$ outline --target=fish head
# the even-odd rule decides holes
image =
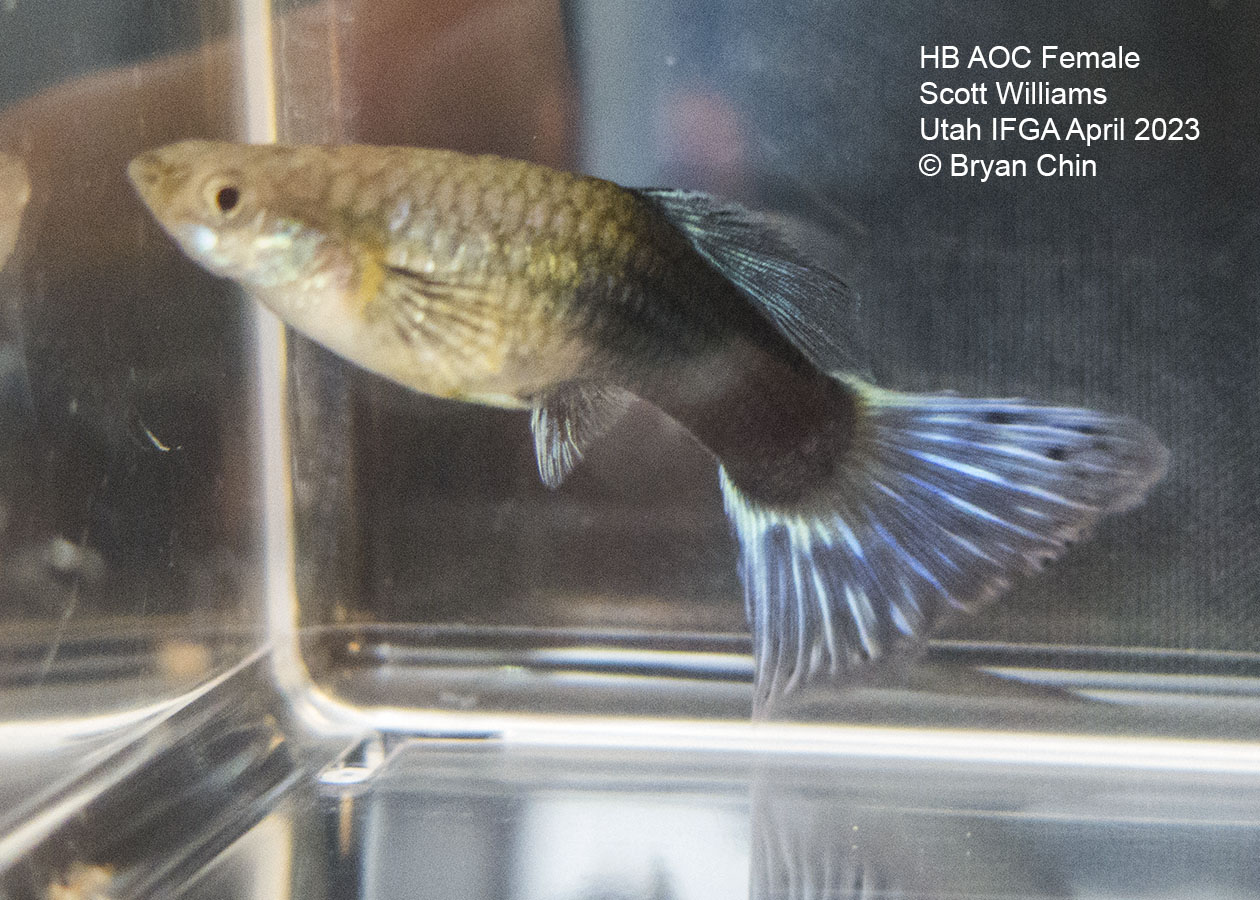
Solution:
[[[293,182],[293,157],[277,147],[196,140],[186,140],[142,153],[130,162],[127,172],[140,197],[163,228],[191,258],[215,274],[232,279],[250,288],[267,289],[295,282],[306,276],[327,239],[320,229],[291,214],[292,206],[277,187]]]
[[[23,212],[31,196],[31,188],[26,168],[22,160],[13,156],[0,153],[0,268],[4,265],[15,244]]]

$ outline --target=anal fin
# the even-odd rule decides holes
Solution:
[[[543,482],[550,488],[557,488],[582,458],[589,446],[617,422],[627,409],[635,395],[615,386],[575,383],[565,385],[539,398],[533,409],[531,424],[539,473]]]

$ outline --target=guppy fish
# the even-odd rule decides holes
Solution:
[[[555,488],[636,396],[652,403],[687,428],[717,458],[725,507],[739,545],[739,568],[753,638],[756,712],[916,645],[942,618],[992,601],[1017,576],[1055,559],[1103,515],[1135,506],[1165,471],[1167,453],[1149,429],[1128,418],[1012,400],[895,393],[825,369],[842,352],[821,322],[850,298],[845,284],[807,261],[755,214],[696,192],[636,189],[518,161],[438,150],[361,146],[252,146],[194,140],[146,152],[130,163],[129,175],[151,212],[188,255],[212,272],[239,282],[292,327],[372,372],[433,396],[530,411],[541,479]]]
[[[3,268],[15,246],[24,210],[30,197],[30,186],[25,166],[20,159],[0,152],[0,269]]]

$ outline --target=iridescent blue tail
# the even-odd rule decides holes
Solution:
[[[1168,453],[1148,428],[1133,420],[1083,409],[1036,406],[1021,400],[963,398],[949,394],[910,395],[881,390],[851,379],[843,379],[859,394],[861,410],[857,432],[835,477],[799,509],[773,508],[746,498],[723,469],[721,479],[726,508],[740,546],[740,572],[754,641],[756,714],[767,715],[780,700],[812,684],[839,682],[863,666],[915,646],[943,619],[958,611],[973,612],[1002,593],[1016,576],[1038,570],[1086,535],[1101,516],[1135,506],[1166,470]]]

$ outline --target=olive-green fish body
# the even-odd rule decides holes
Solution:
[[[740,547],[739,570],[753,637],[755,709],[759,712],[920,645],[932,628],[958,611],[975,611],[998,596],[1017,575],[1037,570],[1085,535],[1103,515],[1135,506],[1166,469],[1167,453],[1147,427],[1124,417],[1010,400],[889,392],[830,369],[848,355],[836,332],[851,297],[842,282],[806,260],[757,216],[699,193],[627,188],[522,162],[409,148],[249,146],[189,140],[143,154],[131,163],[130,177],[153,214],[190,256],[212,271],[240,282],[290,325],[367,369],[432,396],[529,409],[540,476],[554,488],[637,396],[679,421],[716,456],[727,515]]]
[[[748,309],[647,201],[609,182],[491,157],[472,157],[444,151],[370,147],[300,148],[226,145],[194,140],[139,158],[131,170],[157,216],[208,268],[241,281],[288,323],[369,369],[427,394],[512,407],[528,407],[534,397],[561,382],[595,377],[642,357],[642,368],[657,371],[666,357],[688,355],[726,325],[702,299],[724,290],[743,316]]]

